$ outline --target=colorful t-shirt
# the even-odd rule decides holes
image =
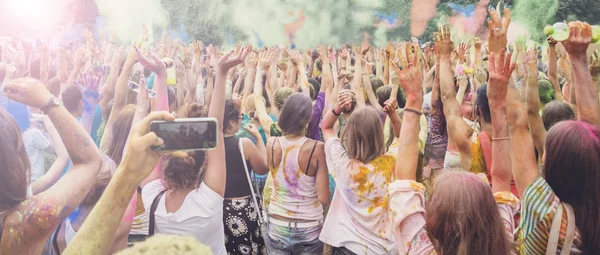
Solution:
[[[396,163],[396,157],[388,153],[378,157],[367,164],[351,159],[339,138],[328,139],[325,145],[326,160],[329,171],[336,183],[335,192],[329,210],[329,215],[335,217],[327,217],[320,235],[320,240],[334,247],[344,247],[357,254],[396,254],[396,246],[394,242],[394,230],[392,222],[393,217],[389,202],[389,196],[387,192],[387,186],[395,180],[394,168]]]
[[[425,185],[411,180],[398,180],[389,185],[388,189],[390,196],[390,202],[394,217],[393,223],[396,233],[396,244],[400,254],[417,254],[421,255],[438,254],[425,229]],[[514,235],[514,216],[518,209],[519,205],[519,199],[508,191],[494,193],[494,197],[508,237]]]
[[[469,171],[476,174],[483,173],[483,174],[487,174],[487,167],[486,165],[483,151],[481,147],[481,143],[478,136],[474,135],[476,140],[472,142],[472,162]]]
[[[545,254],[547,248],[552,222],[559,208],[562,208],[560,200],[555,194],[547,182],[540,176],[528,186],[523,194],[519,239],[523,243],[519,248],[521,254]],[[558,245],[557,254],[561,252],[566,236],[568,222],[567,213],[563,211]],[[581,254],[580,248],[582,244],[581,235],[577,229],[574,235],[573,245],[570,254]]]

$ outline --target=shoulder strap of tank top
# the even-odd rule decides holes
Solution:
[[[273,141],[272,146],[271,161],[272,164],[271,165],[272,169],[273,168],[275,167],[274,162],[274,150],[275,142],[279,140],[278,139],[277,136]]]
[[[318,142],[319,141],[315,141],[315,142],[312,149],[307,163],[306,170],[306,175],[310,174],[309,173],[309,169],[310,165],[313,155],[314,152],[316,148],[316,146]]]
[[[149,236],[153,236],[155,232],[155,211],[157,210],[158,204],[159,201],[166,191],[167,190],[163,190],[156,196],[152,203],[150,212],[149,227]]]
[[[52,239],[52,243],[55,253],[55,254],[59,255],[61,254],[60,249],[58,243],[58,235],[61,229],[62,225],[62,222],[57,228],[54,234]]]

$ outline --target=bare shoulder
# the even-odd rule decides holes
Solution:
[[[2,251],[7,251],[6,248],[10,247],[10,253],[35,253],[40,248],[44,241],[48,239],[53,231],[62,221],[70,210],[67,211],[64,207],[65,202],[42,193],[34,197],[23,202],[7,215],[4,225],[4,233],[2,243]]]

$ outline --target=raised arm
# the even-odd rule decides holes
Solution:
[[[507,87],[516,64],[511,64],[511,54],[506,54],[503,48],[498,55],[491,53],[489,63],[490,76],[487,94],[489,100],[492,123],[492,155],[493,159],[491,167],[492,187],[492,192],[510,191],[511,179],[512,181],[510,150],[510,140],[506,117],[506,99]]]
[[[337,132],[333,129],[337,121],[339,116],[346,110],[350,110],[352,106],[352,99],[344,93],[338,95],[336,104],[331,110],[327,112],[323,118],[321,126],[322,131],[325,144],[329,140],[337,137]]]
[[[407,59],[407,66],[401,71],[396,71],[407,100],[404,112],[402,127],[400,131],[398,150],[396,156],[395,177],[400,180],[416,180],[416,174],[418,163],[418,156],[419,152],[418,143],[419,124],[421,116],[422,103],[423,103],[422,81],[420,67],[416,66],[418,55],[413,58]],[[394,67],[395,63],[391,65],[396,70]]]
[[[126,148],[125,155],[115,174],[103,194],[70,244],[68,245],[63,254],[80,254],[82,250],[93,254],[108,254],[111,247],[121,220],[126,211],[132,196],[141,181],[150,174],[157,164],[162,154],[150,149],[154,146],[158,146],[164,143],[154,132],[149,132],[150,123],[155,120],[162,120],[173,121],[174,117],[167,112],[154,112],[133,127],[130,136],[130,141]],[[173,155],[186,157],[185,153],[178,152]]]
[[[254,89],[255,103],[256,113],[259,120],[264,131],[268,134],[270,134],[270,128],[273,121],[267,112],[265,104],[263,100],[262,101],[263,96],[262,75],[265,70],[266,65],[274,55],[274,52],[269,50],[270,51],[264,51],[260,53],[254,79]]]
[[[355,94],[357,103],[357,106],[360,107],[366,106],[366,104],[363,92],[362,82],[363,70],[362,66],[363,56],[361,51],[359,47],[358,46],[354,48],[355,65],[354,72],[354,78],[352,82],[352,88]]]
[[[563,43],[572,63],[573,71],[573,83],[570,85],[575,87],[575,92],[577,100],[577,115],[579,120],[590,123],[600,127],[600,103],[597,90],[595,87],[589,70],[586,52],[591,40],[592,32],[589,24],[581,22],[570,22],[569,27],[571,32],[568,40]]]
[[[542,162],[545,149],[545,144],[546,130],[544,126],[539,112],[540,108],[540,103],[538,87],[538,70],[537,65],[538,63],[535,51],[529,50],[526,54],[527,86],[525,94],[529,127],[535,146],[538,151],[538,156],[539,162]]]
[[[89,134],[92,130],[92,125],[94,112],[101,98],[99,91],[100,80],[102,75],[101,73],[95,74],[91,71],[83,75],[83,84],[76,82],[77,85],[83,90],[82,95],[84,106],[84,110],[81,117],[80,123]]]
[[[250,49],[245,47],[235,56],[233,56],[233,51],[226,54],[218,60],[216,74],[215,86],[209,110],[208,116],[217,119],[217,123],[222,123],[223,119],[225,103],[225,85],[227,72],[233,67],[242,63],[250,51]],[[207,152],[208,163],[204,179],[204,183],[210,188],[222,196],[224,196],[226,179],[225,166],[225,150],[222,130],[218,130],[218,145],[216,149]]]
[[[507,116],[507,120],[509,127],[511,151],[511,166],[514,180],[521,198],[525,190],[539,175],[537,164],[535,159],[534,148],[532,137],[528,129],[528,124],[527,113],[520,96],[513,82],[509,82],[506,101]]]
[[[563,101],[561,90],[558,78],[558,74],[557,61],[558,61],[556,49],[557,42],[550,37],[547,40],[549,45],[548,50],[548,78],[552,84],[554,91],[554,99],[558,101]]]
[[[92,139],[76,120],[63,106],[58,105],[49,109],[48,116],[58,131],[62,140],[73,163],[73,167],[54,185],[47,190],[25,201],[16,208],[18,217],[14,219],[7,219],[5,228],[13,228],[17,233],[3,237],[4,244],[9,244],[12,251],[24,251],[31,248],[24,246],[43,240],[47,240],[56,227],[81,203],[94,183],[102,161],[101,156]],[[50,102],[52,95],[40,81],[30,78],[12,80],[3,87],[5,95],[11,99],[28,105],[32,107],[39,108]]]
[[[128,54],[120,74],[118,77],[115,89],[114,95],[114,99],[111,113],[119,113],[123,108],[126,104],[128,88],[129,76],[131,73],[134,64],[138,61],[135,48],[135,43],[132,43],[128,51]],[[111,114],[108,119],[106,125],[105,131],[101,141],[100,146],[101,151],[104,151],[109,145],[112,141],[112,125],[116,119],[119,114]]]
[[[253,84],[255,80],[256,74],[256,70],[258,62],[257,55],[254,53],[250,53],[250,54],[245,61],[244,66],[244,68],[246,72],[246,76],[244,80],[244,88],[242,96],[242,106],[241,108],[242,112],[246,112],[245,105],[246,100],[248,96],[252,93],[252,89],[254,88]],[[262,93],[260,96],[262,97]]]
[[[32,192],[35,196],[36,195],[46,190],[56,183],[60,178],[62,176],[63,172],[69,161],[69,155],[67,150],[58,132],[48,117],[46,115],[42,118],[45,127],[52,141],[57,158],[51,166],[49,170],[41,177],[35,181],[31,184]]]
[[[474,130],[463,120],[459,102],[456,100],[456,96],[454,82],[450,60],[450,54],[452,51],[453,45],[450,39],[450,32],[448,27],[441,27],[439,32],[436,36],[436,40],[435,44],[440,64],[440,82],[441,98],[443,105],[443,109],[447,122],[449,138],[457,147],[460,153],[461,165],[462,169],[469,169],[471,164],[471,142],[470,138]]]
[[[85,64],[87,60],[85,53],[85,49],[86,48],[82,47],[78,49],[77,49],[75,53],[74,54],[74,61],[75,61],[73,69],[71,73],[68,78],[68,80],[66,84],[66,87],[74,86],[75,85],[75,81],[78,77],[81,70]]]
[[[298,88],[300,88],[302,92],[303,93],[309,96],[310,96],[310,91],[307,74],[306,75],[306,70],[302,57],[301,53],[297,51],[290,51],[290,56],[293,62],[297,67],[298,69]]]

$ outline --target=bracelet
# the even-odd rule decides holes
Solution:
[[[334,115],[339,117],[341,114],[340,112],[339,114],[335,111],[335,107],[331,109],[331,111]]]
[[[499,141],[506,140],[510,140],[510,137],[501,137],[499,138],[492,138],[492,141]]]
[[[405,107],[404,109],[405,113],[406,111],[414,113],[418,115],[422,115],[423,113],[420,111],[416,109]]]

